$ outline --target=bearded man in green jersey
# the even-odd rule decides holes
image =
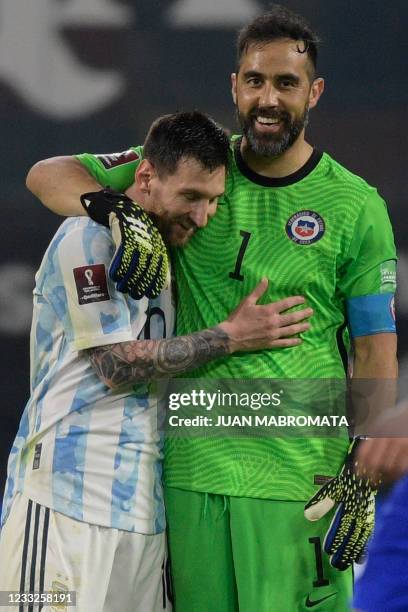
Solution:
[[[289,295],[303,294],[315,313],[313,325],[296,348],[262,351],[221,359],[194,372],[195,378],[345,379],[341,332],[348,326],[354,349],[354,378],[393,379],[396,375],[396,342],[392,306],[395,283],[395,248],[385,204],[375,189],[304,140],[309,109],[315,108],[324,87],[323,79],[316,77],[317,37],[302,18],[277,5],[243,29],[239,36],[237,72],[232,75],[232,93],[243,135],[232,139],[230,167],[225,192],[216,216],[174,257],[178,289],[177,334],[186,334],[211,326],[227,315],[263,276],[271,279],[264,301],[274,301]],[[339,473],[349,444],[346,438],[264,438],[232,437],[169,438],[166,445],[165,476],[169,540],[177,612],[290,612],[316,607],[320,610],[347,611],[351,588],[351,569],[339,573],[320,549],[332,516],[311,524],[303,516],[304,503],[315,494],[323,479]],[[122,159],[109,164],[102,157],[88,154],[68,159],[50,161],[37,168],[39,186],[35,191],[47,206],[63,214],[83,214],[78,194],[96,189],[96,182],[122,192],[131,184],[143,151],[133,147]]]

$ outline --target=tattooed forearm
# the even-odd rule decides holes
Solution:
[[[189,335],[169,339],[132,341],[99,347],[88,350],[91,362],[99,377],[111,388],[159,378],[165,378],[176,374],[194,369],[210,361],[223,356],[229,353],[229,335],[217,326],[213,328]]]

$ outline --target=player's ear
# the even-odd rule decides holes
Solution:
[[[236,73],[232,73],[231,75],[232,95],[233,101],[236,106],[237,100],[237,95],[236,91],[237,81],[237,75]]]
[[[135,182],[142,192],[146,193],[150,193],[150,184],[152,179],[156,174],[155,168],[152,163],[148,159],[144,159],[139,165],[136,171],[135,178]]]
[[[319,77],[313,81],[309,95],[309,108],[312,108],[316,106],[324,90],[324,79]]]

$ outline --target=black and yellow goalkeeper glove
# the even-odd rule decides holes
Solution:
[[[81,196],[81,202],[91,219],[111,229],[116,248],[109,270],[110,278],[116,283],[116,287],[120,292],[127,293],[134,299],[140,299],[145,296],[149,298],[157,297],[166,284],[169,264],[167,250],[160,233],[150,217],[139,205],[123,194],[105,189],[100,191],[86,193]]]
[[[339,475],[326,483],[309,501],[305,506],[305,517],[312,522],[320,519],[338,503],[338,507],[324,540],[324,550],[330,557],[330,564],[340,570],[346,570],[353,562],[360,563],[364,560],[366,546],[374,527],[375,509],[375,495],[377,491],[377,485],[358,475],[358,465],[355,459],[356,450],[360,440],[357,438],[352,442],[347,455],[345,463]]]

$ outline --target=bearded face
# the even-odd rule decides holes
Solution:
[[[232,91],[238,118],[248,148],[256,155],[268,158],[279,156],[290,148],[304,131],[308,121],[309,108],[315,106],[323,87],[321,79],[314,79],[314,69],[306,53],[302,53],[298,44],[290,39],[279,39],[272,42],[254,43],[247,48],[241,59],[238,72],[232,77]]]
[[[237,116],[244,136],[250,149],[257,155],[265,157],[275,157],[283,153],[292,146],[308,123],[309,108],[306,103],[302,113],[296,115],[292,115],[287,111],[271,107],[267,108],[257,107],[247,113],[243,112],[237,106]]]

